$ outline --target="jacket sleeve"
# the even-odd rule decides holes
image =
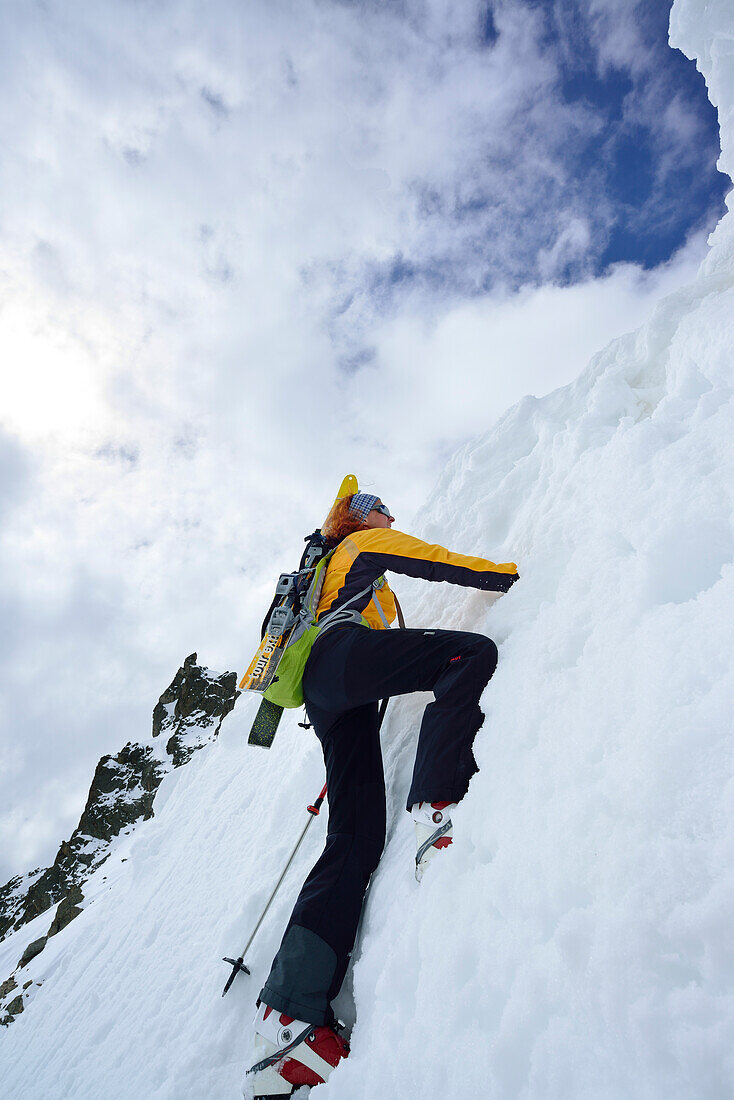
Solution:
[[[355,533],[346,540],[352,543],[353,571],[376,576],[387,570],[432,581],[443,581],[489,591],[506,592],[518,578],[517,567],[513,562],[497,564],[487,559],[454,553],[437,544],[430,544],[399,531],[386,528],[375,528]]]

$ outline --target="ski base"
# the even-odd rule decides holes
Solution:
[[[304,1085],[291,1085],[280,1077],[278,1084],[270,1085],[266,1085],[260,1084],[260,1091],[254,1093],[253,1100],[288,1100],[292,1097],[298,1096],[298,1100],[303,1100],[310,1095],[311,1087]],[[272,1087],[278,1090],[273,1092],[267,1091],[261,1091]]]
[[[281,718],[284,711],[284,708],[266,699],[262,699],[248,737],[248,744],[267,748],[271,747]]]
[[[241,690],[249,690],[263,692],[270,686],[275,677],[279,663],[291,632],[290,628],[286,633],[276,636],[265,633],[249,667],[238,685]],[[286,597],[283,597],[276,606],[284,605]]]
[[[273,1094],[256,1093],[252,1100],[289,1100],[297,1095],[299,1100],[303,1100],[311,1094],[311,1087],[306,1085],[301,1085],[297,1086],[292,1086],[290,1092],[280,1092]],[[287,1082],[284,1083],[287,1088]]]

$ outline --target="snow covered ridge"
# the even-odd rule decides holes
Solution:
[[[103,756],[97,765],[83,813],[69,840],[62,842],[53,866],[13,878],[0,889],[0,941],[55,907],[55,914],[45,933],[26,945],[15,969],[22,970],[43,950],[49,938],[61,931],[82,911],[84,882],[110,857],[116,837],[153,816],[153,805],[161,780],[172,769],[187,763],[195,751],[216,738],[224,717],[231,711],[238,695],[235,672],[216,674],[196,664],[196,653],[189,655],[154,708],[151,738],[142,743],[128,743],[116,756]],[[23,997],[18,991],[18,976],[15,971],[0,986],[0,1024],[8,1024],[23,1008]]]
[[[670,46],[681,50],[688,58],[695,61],[706,82],[709,99],[718,110],[722,152],[719,169],[734,179],[734,71],[732,37],[732,12],[729,0],[675,0],[671,11],[669,31]]]

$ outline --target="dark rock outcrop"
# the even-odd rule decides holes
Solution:
[[[70,890],[84,881],[108,856],[110,841],[125,828],[152,815],[152,804],[156,790],[167,768],[155,759],[151,747],[129,743],[115,756],[103,756],[97,764],[85,807],[78,824],[68,841],[62,841],[53,865],[41,873],[13,907],[8,907],[0,917],[0,935],[4,936],[10,928],[16,929],[59,902]]]
[[[54,936],[71,922],[82,910],[80,906],[84,898],[80,887],[75,885],[71,889],[65,898],[59,903],[53,920],[49,928],[48,937]]]
[[[18,968],[23,968],[44,949],[48,936],[46,935],[36,940],[31,942],[26,948],[18,964]]]
[[[8,1004],[6,1009],[9,1019],[23,1012],[24,1008],[22,994],[20,994]],[[2,1022],[6,1022],[4,1019]]]
[[[5,997],[11,992],[18,987],[13,975],[1,984],[0,985],[0,999]]]
[[[114,756],[104,755],[97,765],[82,815],[70,839],[61,843],[53,866],[13,878],[0,889],[0,940],[56,904],[57,908],[47,934],[27,946],[18,965],[25,966],[42,950],[49,936],[55,935],[81,912],[83,883],[109,855],[111,842],[122,832],[153,816],[155,794],[166,772],[187,763],[195,751],[216,738],[225,716],[231,711],[239,694],[234,671],[218,675],[197,664],[195,653],[188,656],[153,710],[153,739],[166,734],[165,748],[155,743],[128,743]],[[0,1009],[0,1024],[23,1010],[21,994]],[[0,1002],[16,988],[13,976],[0,986]]]
[[[13,928],[15,920],[24,903],[26,897],[32,885],[37,881],[38,877],[46,873],[44,869],[38,868],[28,874],[16,876],[0,888],[0,940],[4,938],[8,931]]]
[[[168,734],[166,750],[176,768],[187,762],[195,751],[218,734],[223,719],[233,708],[238,695],[236,674],[232,672],[217,676],[196,664],[197,654],[193,653],[187,658],[169,687],[162,695],[153,712],[152,737]]]

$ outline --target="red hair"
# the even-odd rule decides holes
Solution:
[[[355,494],[350,494],[342,499],[335,505],[322,528],[322,534],[336,545],[345,538],[356,531],[365,529],[366,525],[362,519],[350,513],[349,509]]]

